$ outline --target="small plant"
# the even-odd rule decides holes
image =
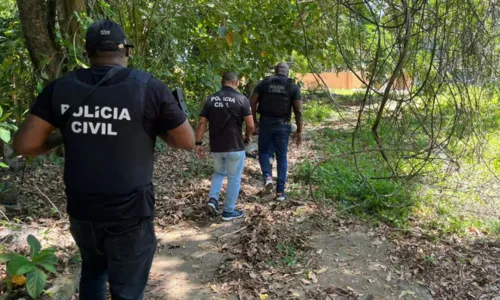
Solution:
[[[47,275],[44,270],[52,273],[56,273],[55,265],[57,262],[57,258],[54,253],[56,249],[52,248],[41,249],[41,243],[32,235],[28,235],[27,240],[30,247],[29,257],[14,253],[6,253],[0,254],[0,262],[7,262],[7,283],[10,290],[13,284],[21,286],[25,285],[28,293],[32,298],[36,298],[43,292],[47,279]]]
[[[436,258],[434,256],[430,255],[431,256],[427,256],[423,259],[429,263],[433,265],[436,265]]]
[[[290,245],[280,244],[277,247],[278,250],[283,257],[282,260],[283,263],[289,266],[295,266],[297,263],[296,251],[294,247]]]

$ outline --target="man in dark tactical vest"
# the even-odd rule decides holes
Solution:
[[[276,65],[275,70],[275,75],[267,77],[258,84],[251,98],[251,102],[254,121],[258,128],[258,147],[259,161],[263,175],[265,184],[264,192],[269,194],[274,186],[269,158],[270,146],[274,147],[277,163],[278,178],[276,190],[276,201],[282,201],[286,200],[285,187],[287,176],[287,156],[289,137],[291,133],[292,129],[290,121],[292,108],[294,112],[297,129],[295,135],[295,139],[297,146],[301,144],[302,124],[302,118],[301,97],[300,88],[288,76],[289,68],[286,63],[281,62]],[[256,112],[260,113],[260,120],[257,122]]]
[[[106,283],[108,280],[112,299],[142,299],[156,247],[153,219],[155,202],[152,178],[156,137],[160,136],[171,147],[189,150],[194,148],[194,134],[183,112],[167,86],[147,73],[126,67],[131,47],[121,26],[109,20],[102,20],[90,26],[86,34],[86,49],[91,65],[90,69],[80,69],[51,82],[40,94],[14,140],[14,149],[18,155],[32,156],[45,154],[59,143],[51,134],[56,128],[60,129],[65,148],[65,164],[64,177],[67,199],[67,209],[70,219],[70,230],[81,252],[82,264],[79,300],[104,300],[106,296]]]
[[[225,222],[242,217],[244,213],[234,208],[239,195],[242,173],[245,162],[245,144],[248,144],[254,129],[252,114],[249,101],[245,96],[237,92],[238,78],[234,72],[226,72],[222,79],[222,89],[208,97],[200,114],[200,120],[196,132],[196,151],[198,157],[203,157],[202,141],[208,122],[209,126],[210,149],[214,162],[214,169],[209,196],[208,207],[215,213],[219,213],[219,195],[224,177],[228,180],[225,203],[222,218]],[[242,135],[242,125],[244,121],[246,125],[245,140]]]

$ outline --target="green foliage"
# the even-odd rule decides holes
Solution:
[[[49,272],[56,273],[57,258],[55,255],[55,249],[51,248],[42,249],[40,242],[32,235],[27,236],[27,242],[30,247],[30,251],[29,258],[15,253],[4,253],[0,254],[0,262],[7,262],[7,275],[10,280],[13,276],[20,275],[27,275],[26,288],[30,296],[34,298],[38,297],[43,291],[47,278],[47,274],[42,270],[44,269]]]
[[[321,103],[316,101],[312,101],[314,102],[308,102],[304,105],[303,109],[304,119],[307,122],[314,123],[312,124],[317,124],[322,122],[333,114],[333,110],[332,110],[330,105]]]

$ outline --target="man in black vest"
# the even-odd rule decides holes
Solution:
[[[106,296],[106,281],[109,281],[111,299],[142,299],[156,247],[153,219],[154,215],[154,191],[152,181],[155,139],[158,135],[171,147],[189,150],[194,148],[194,135],[191,127],[168,87],[147,73],[126,67],[131,47],[121,26],[109,20],[102,20],[90,26],[86,35],[86,49],[91,65],[91,69],[79,69],[52,82],[43,89],[14,140],[14,149],[18,155],[34,156],[46,153],[57,144],[50,136],[55,128],[60,128],[65,148],[65,164],[64,177],[67,199],[67,211],[70,217],[70,230],[81,252],[82,266],[79,296],[81,300],[104,300]],[[118,70],[116,74],[104,81],[112,70]],[[72,115],[63,115],[69,110]]]
[[[283,201],[286,199],[285,188],[287,173],[287,156],[289,137],[292,130],[290,123],[292,108],[294,112],[297,129],[295,135],[295,139],[297,146],[301,144],[302,124],[302,113],[300,88],[288,77],[289,69],[287,63],[279,62],[275,68],[275,75],[267,77],[258,84],[251,98],[251,102],[254,121],[258,127],[258,146],[259,160],[265,183],[265,192],[270,193],[274,186],[269,160],[270,146],[274,147],[277,162],[278,178],[276,190],[276,201]],[[260,120],[257,122],[256,112],[260,113]]]
[[[202,140],[205,132],[207,123],[209,123],[210,151],[214,161],[214,169],[209,196],[208,207],[215,213],[219,213],[219,195],[224,177],[228,178],[225,203],[222,218],[224,222],[243,217],[243,213],[235,208],[240,190],[241,179],[245,161],[245,144],[248,144],[254,129],[254,125],[249,100],[243,95],[237,92],[238,78],[234,72],[226,72],[222,79],[222,89],[208,97],[200,114],[200,120],[196,132],[196,151],[199,158],[203,156]],[[242,136],[242,125],[244,121],[246,125],[246,133],[244,140]]]

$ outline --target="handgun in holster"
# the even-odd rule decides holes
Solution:
[[[184,95],[182,90],[181,88],[177,88],[173,91],[173,95],[177,101],[180,108],[184,113],[186,117],[189,117],[189,111],[186,103],[184,99]]]

